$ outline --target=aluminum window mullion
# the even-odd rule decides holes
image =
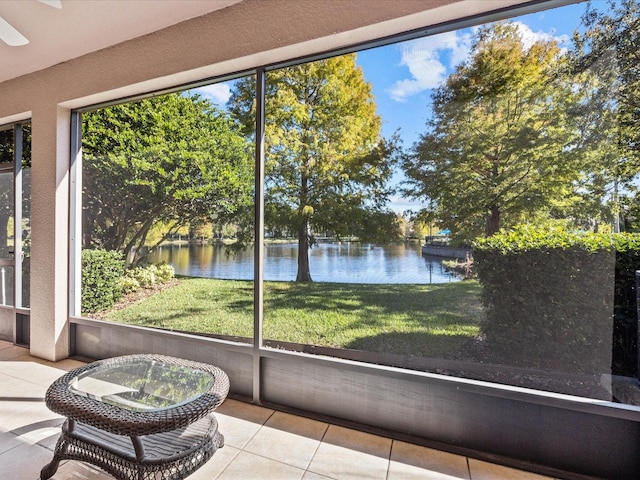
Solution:
[[[81,145],[82,135],[81,129],[82,123],[82,114],[75,110],[71,115],[71,132],[69,202],[69,275],[68,308],[70,316],[81,315],[81,236],[82,230],[81,211],[82,203],[81,199],[82,191],[82,163],[81,159],[82,153]]]
[[[255,121],[256,125],[255,132],[255,200],[254,235],[255,239],[254,248],[254,320],[253,343],[253,403],[260,404],[261,367],[261,352],[263,345],[263,313],[264,287],[263,283],[264,273],[264,175],[265,153],[265,80],[266,74],[264,68],[258,68],[256,72],[256,116]]]
[[[22,246],[22,167],[23,145],[23,130],[21,124],[16,124],[14,128],[14,226],[14,296],[13,303],[15,307],[22,307],[22,261],[23,257]]]

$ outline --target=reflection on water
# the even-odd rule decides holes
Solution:
[[[321,282],[354,283],[411,283],[415,284],[444,283],[459,280],[445,271],[438,258],[422,256],[420,246],[416,244],[397,244],[385,246],[347,242],[335,243],[323,243],[312,248],[310,252],[310,269],[313,280]],[[253,248],[248,248],[238,253],[229,252],[223,245],[199,245],[177,245],[160,247],[149,259],[154,263],[165,261],[174,267],[177,275],[210,278],[248,280],[253,280]],[[297,243],[292,243],[266,244],[264,250],[265,256],[264,279],[271,281],[294,281],[297,273]]]

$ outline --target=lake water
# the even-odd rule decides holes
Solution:
[[[321,243],[310,250],[310,270],[312,279],[319,282],[392,284],[404,283],[423,284],[452,282],[460,279],[445,271],[439,259],[434,257],[424,257],[418,244],[397,244],[385,246],[347,242]],[[253,249],[249,248],[236,254],[229,254],[223,245],[192,244],[160,247],[151,257],[151,261],[155,263],[165,261],[173,266],[177,275],[224,279],[253,280]],[[264,279],[270,281],[294,281],[297,273],[297,243],[266,244],[264,250],[265,258]]]

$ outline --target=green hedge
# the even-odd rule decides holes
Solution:
[[[122,296],[122,279],[124,272],[124,261],[120,252],[101,250],[82,250],[82,281],[81,308],[83,313],[89,313],[107,309],[113,306]]]
[[[640,270],[640,234],[630,235],[621,234],[616,236],[616,264],[614,321],[612,373],[616,375],[638,377],[640,357],[638,353],[638,316],[636,279],[635,272]]]
[[[614,316],[616,325],[623,319],[631,326],[636,325],[635,335],[631,330],[625,333],[625,342],[637,336],[637,317],[635,311],[635,271],[639,266],[640,241],[636,235],[575,233],[560,229],[538,229],[526,226],[476,241],[473,256],[479,280],[483,286],[482,300],[486,311],[486,319],[481,329],[493,361],[525,367],[570,373],[589,374],[609,373],[617,361],[611,350],[617,341],[614,337]],[[624,362],[638,365],[635,347]]]
[[[91,313],[108,309],[121,299],[124,294],[131,293],[141,288],[146,288],[161,283],[165,283],[174,278],[174,270],[172,266],[163,262],[159,264],[125,270],[125,263],[120,252],[101,250],[82,250],[82,313]]]

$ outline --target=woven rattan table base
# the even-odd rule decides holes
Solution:
[[[46,480],[55,474],[60,461],[67,459],[90,463],[109,473],[119,480],[177,480],[184,479],[208,461],[218,448],[222,447],[224,443],[223,436],[219,433],[217,422],[212,414],[184,428],[167,432],[131,438],[126,436],[116,435],[81,423],[65,422],[62,434],[56,445],[53,460],[41,470],[41,480]],[[137,458],[134,446],[136,439],[141,441],[144,451],[144,457],[141,461]]]

